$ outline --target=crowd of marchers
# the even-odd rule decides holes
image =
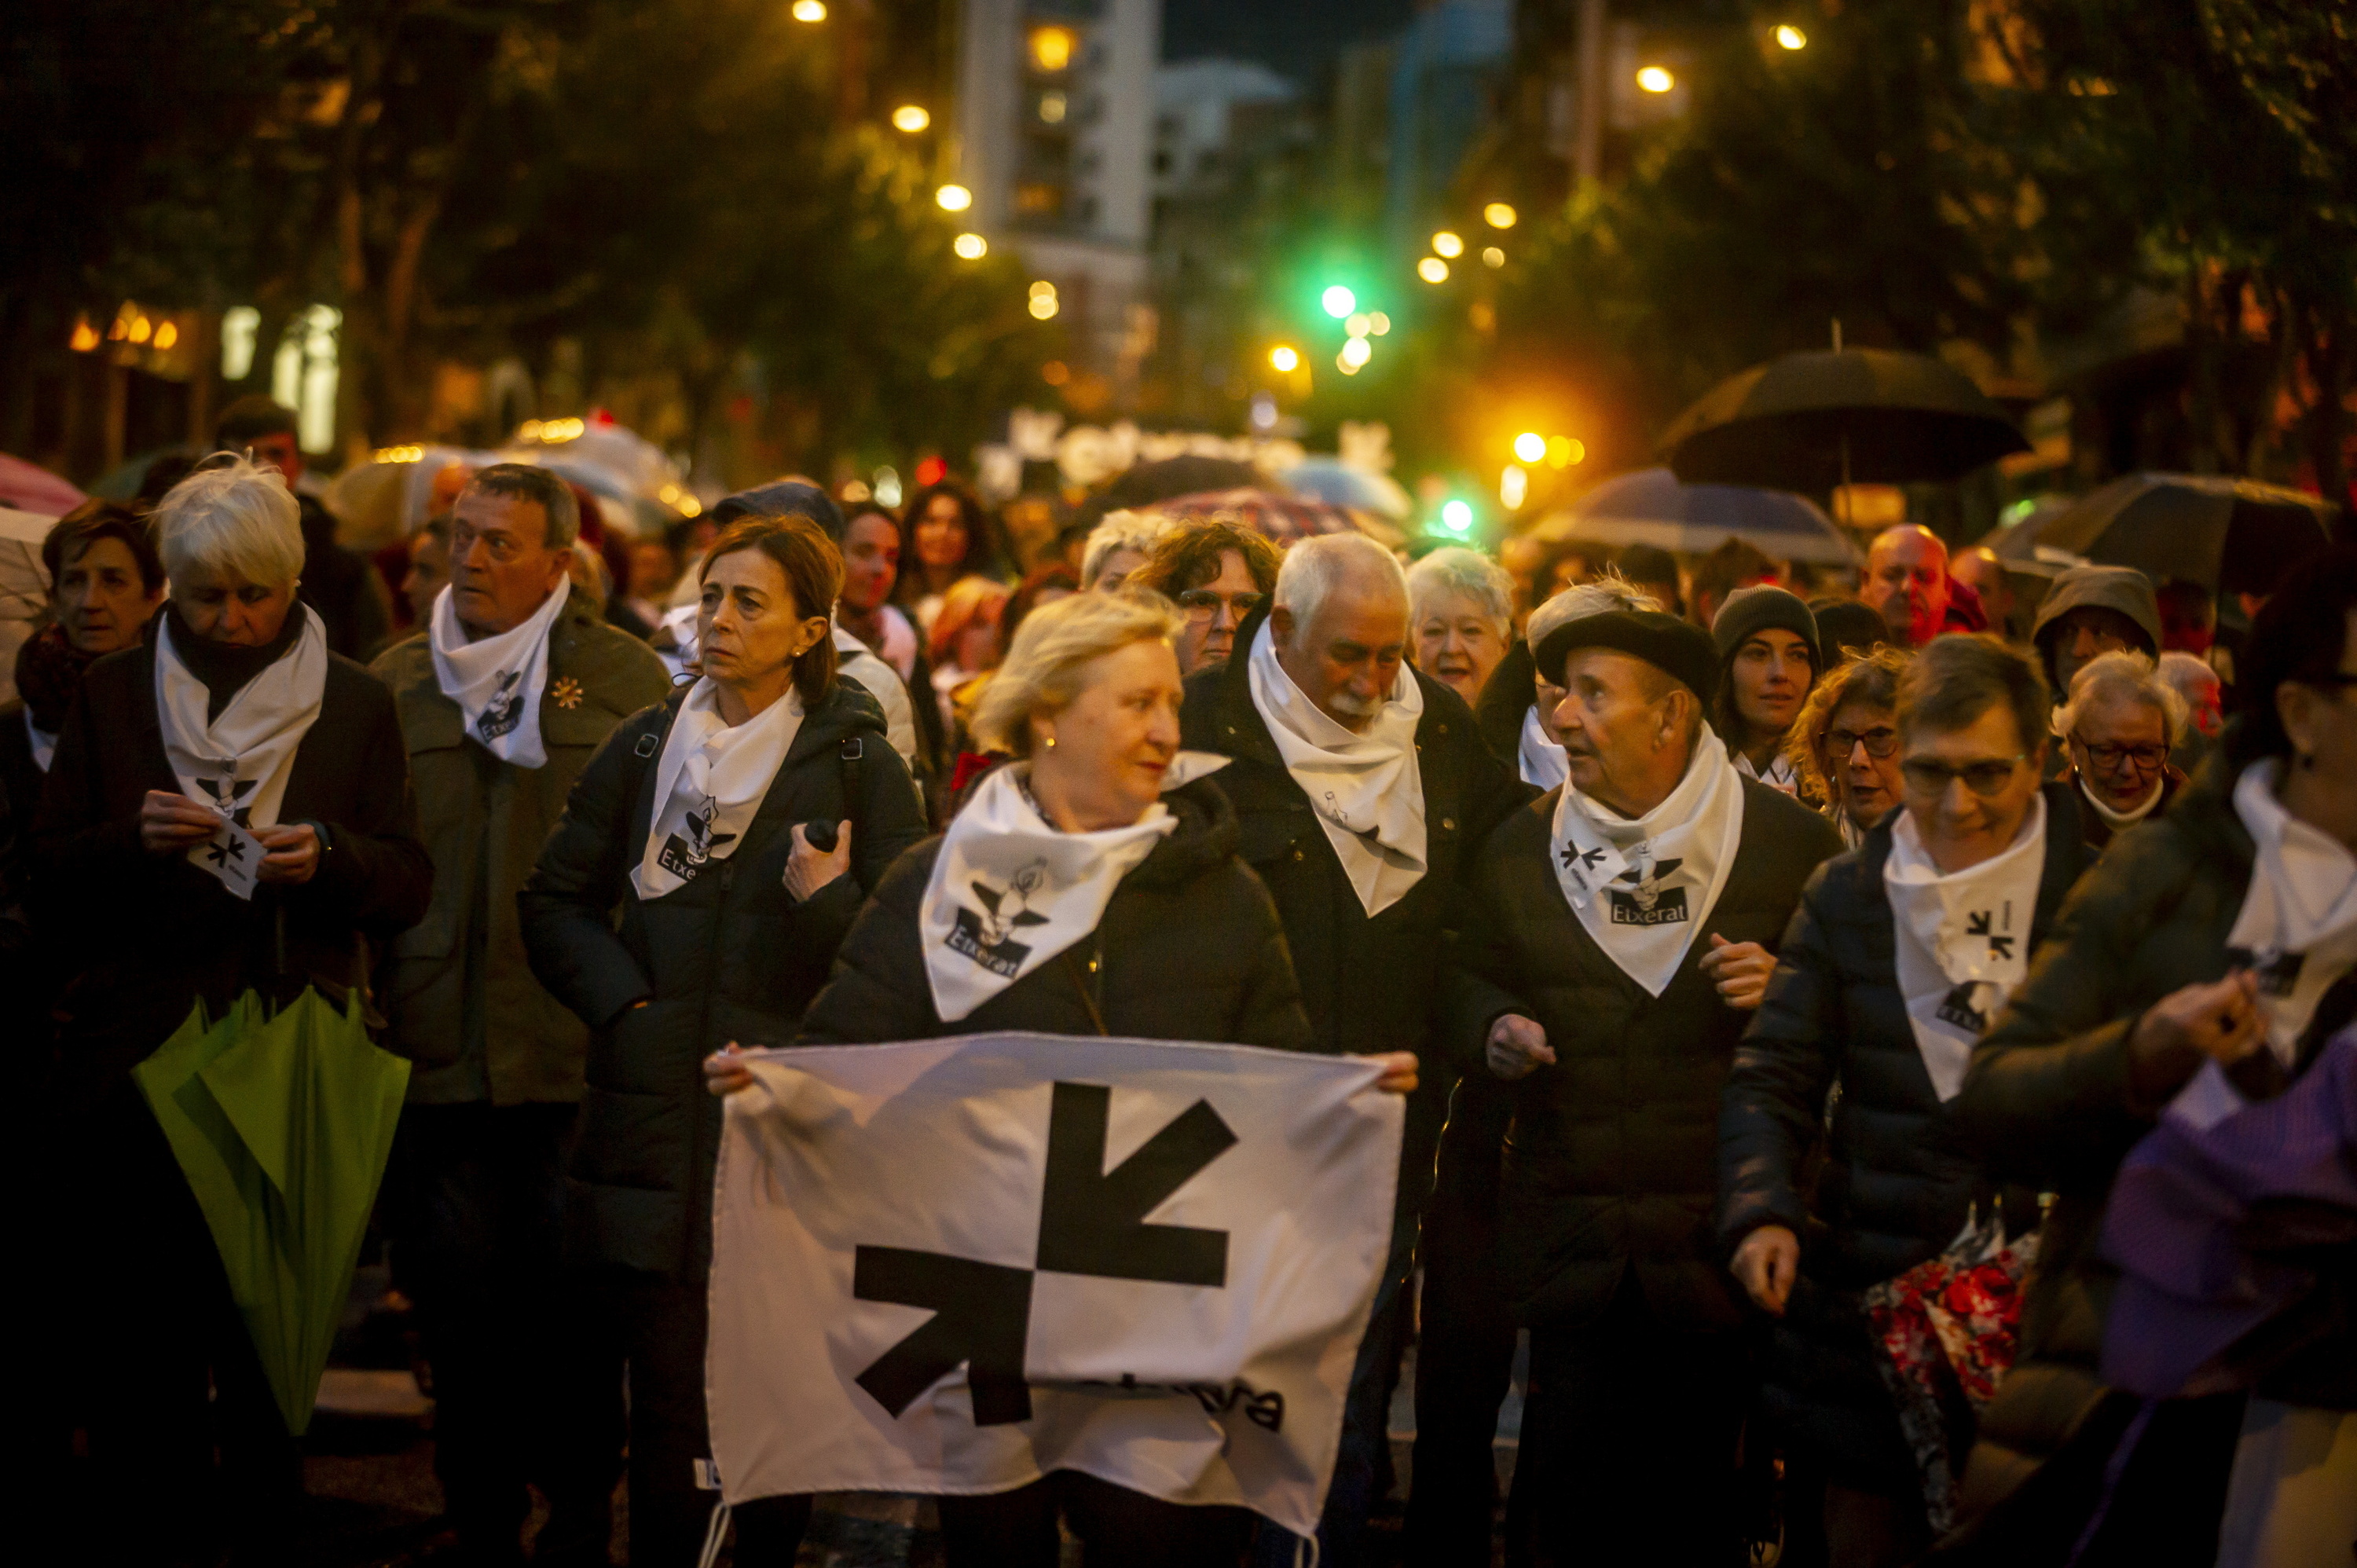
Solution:
[[[1998,561],[1902,526],[1875,538],[1858,583],[1807,578],[1737,542],[1684,565],[1658,550],[1439,549],[1413,563],[1356,532],[1275,546],[1249,526],[1115,511],[1017,580],[989,512],[948,483],[893,511],[791,478],[731,496],[672,539],[589,538],[595,505],[547,469],[507,463],[437,480],[434,518],[379,575],[298,495],[291,417],[240,405],[215,455],[134,505],[88,502],[47,536],[53,614],[16,659],[17,705],[0,714],[0,843],[20,1135],[47,1353],[22,1367],[35,1482],[89,1479],[138,1506],[75,1527],[93,1558],[136,1563],[284,1561],[293,1550],[301,1455],[266,1388],[197,1203],[131,1073],[198,1006],[318,989],[414,1065],[377,1222],[420,1333],[452,1562],[520,1563],[536,1489],[535,1563],[606,1563],[624,1479],[632,1564],[696,1563],[712,1518],[704,1370],[715,1158],[740,1048],[1028,1029],[1372,1056],[1408,1112],[1390,1252],[1357,1359],[1315,1562],[1363,1563],[1395,1488],[1386,1419],[1411,1345],[1416,1434],[1399,1552],[1416,1564],[1492,1561],[1498,1423],[1525,1336],[1528,1380],[1503,1531],[1508,1563],[1732,1563],[1774,1541],[1787,1564],[2346,1563],[2357,1486],[2357,1323],[2347,1206],[2269,1209],[2253,1175],[2212,1268],[2157,1292],[2138,1266],[2181,1240],[2116,1196],[2244,1110],[2287,1107],[2350,1164],[2357,973],[2357,551],[2303,561],[2265,601],[2080,565],[2020,607]],[[937,1502],[951,1564],[1131,1564],[1294,1563],[1308,1545],[1236,1509],[1185,1508],[1065,1471],[1013,1492]],[[950,868],[1011,843],[1038,853],[1026,961],[1005,961]],[[735,1563],[791,1563],[813,1499],[780,1496],[733,1510]],[[245,886],[220,861],[227,822],[261,854]]]

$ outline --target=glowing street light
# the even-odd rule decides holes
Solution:
[[[1534,464],[1544,459],[1547,455],[1548,444],[1545,438],[1537,433],[1526,431],[1517,435],[1512,442],[1512,450],[1516,457],[1524,463]]]
[[[1060,27],[1042,27],[1030,34],[1029,49],[1034,65],[1042,72],[1051,74],[1061,72],[1069,67],[1076,50],[1077,38],[1071,29]]]
[[[1279,345],[1271,350],[1269,358],[1273,368],[1280,373],[1290,374],[1299,369],[1300,356],[1295,349],[1288,345]]]
[[[1441,510],[1441,521],[1444,528],[1450,532],[1462,536],[1469,532],[1474,523],[1474,514],[1469,503],[1461,499],[1452,499],[1445,503]]]
[[[1369,318],[1371,333],[1375,336],[1386,335],[1391,328],[1391,321],[1386,313],[1379,311],[1371,314]]]
[[[1367,363],[1372,357],[1372,345],[1364,337],[1352,337],[1348,338],[1340,352],[1339,360],[1348,371],[1354,371]]]
[[[946,184],[936,191],[936,204],[945,211],[963,212],[973,205],[973,194],[969,188],[958,184]]]
[[[1663,94],[1671,91],[1675,85],[1675,80],[1672,72],[1664,67],[1654,65],[1642,68],[1636,73],[1636,82],[1642,91],[1653,94]]]
[[[1357,302],[1354,292],[1347,286],[1338,284],[1328,286],[1323,292],[1321,297],[1322,307],[1329,317],[1339,320],[1350,316],[1355,309]]]
[[[1059,314],[1060,307],[1060,301],[1053,293],[1040,295],[1036,294],[1030,297],[1028,306],[1029,314],[1036,319],[1042,321],[1050,320]]]
[[[1558,435],[1550,439],[1547,444],[1546,460],[1553,468],[1562,469],[1584,461],[1585,454],[1584,444],[1574,438]]]
[[[1449,275],[1449,269],[1446,262],[1436,256],[1427,256],[1417,263],[1417,274],[1426,283],[1436,285],[1446,282]]]
[[[985,237],[975,232],[964,232],[956,236],[952,243],[952,250],[959,258],[969,261],[980,259],[987,253],[988,245]]]
[[[824,21],[828,14],[826,5],[820,0],[796,0],[790,10],[793,19],[801,23],[813,24]]]
[[[1484,220],[1491,227],[1501,230],[1512,229],[1518,220],[1518,214],[1512,206],[1504,202],[1491,202],[1483,209]]]
[[[1774,30],[1774,38],[1779,46],[1787,51],[1796,51],[1805,48],[1808,41],[1806,34],[1799,27],[1789,25],[1780,25]]]
[[[898,131],[913,134],[926,130],[930,124],[930,113],[924,107],[914,104],[903,104],[892,113],[891,123]]]
[[[1442,231],[1435,233],[1431,240],[1431,249],[1437,256],[1452,259],[1463,254],[1464,243],[1460,236],[1450,231]]]
[[[1511,464],[1502,468],[1499,487],[1500,500],[1508,511],[1519,510],[1528,497],[1528,473],[1522,466]]]

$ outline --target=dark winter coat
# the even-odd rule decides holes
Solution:
[[[798,1044],[855,1044],[1003,1031],[1230,1043],[1294,1050],[1318,1049],[1301,1006],[1283,933],[1267,891],[1236,855],[1237,821],[1225,797],[1205,779],[1163,796],[1178,825],[1120,881],[1092,935],[1011,983],[963,1018],[945,1024],[935,1011],[920,935],[919,908],[943,840],[929,839],[894,865],[842,945],[833,977],[805,1015]]]
[[[2098,1255],[2104,1212],[2119,1165],[2204,1059],[2194,1050],[2149,1058],[2129,1048],[2135,1026],[2147,1008],[2184,986],[2220,980],[2233,967],[2226,940],[2247,891],[2255,850],[2230,800],[2236,772],[2222,753],[2197,773],[2166,816],[2148,819],[2115,840],[2067,900],[2027,978],[1975,1050],[1952,1114],[1977,1145],[1991,1175],[2055,1193],[2024,1308],[2018,1362],[1984,1412],[1958,1504],[1967,1530],[2021,1486],[2092,1418],[2120,1423],[2135,1401],[2103,1386],[2097,1369],[2116,1271]]]
[[[1467,861],[1489,830],[1532,793],[1490,754],[1461,696],[1415,671],[1425,707],[1415,733],[1427,828],[1426,873],[1407,894],[1376,916],[1370,918],[1301,787],[1294,780],[1250,694],[1247,653],[1268,613],[1264,607],[1236,632],[1237,656],[1189,677],[1182,716],[1183,745],[1236,759],[1211,778],[1235,807],[1242,857],[1265,886],[1279,913],[1318,1050],[1361,1054],[1405,1050],[1435,1058],[1441,975],[1455,932],[1462,927]],[[1399,1191],[1402,1215],[1415,1214],[1427,1191],[1449,1081],[1445,1071],[1426,1070],[1410,1104]]]
[[[1699,966],[1712,933],[1775,949],[1812,871],[1841,848],[1831,824],[1777,790],[1744,779],[1741,847],[1719,897],[1662,995],[1652,996],[1596,944],[1564,897],[1553,868],[1555,790],[1514,813],[1490,836],[1475,863],[1469,924],[1451,986],[1452,1037],[1469,1070],[1480,1070],[1490,1024],[1511,1012],[1541,1024],[1558,1060],[1514,1082],[1499,1231],[1502,1282],[1519,1319],[1532,1326],[1577,1326],[1600,1316],[1631,1270],[1654,1316],[1675,1327],[1729,1328],[1742,1321],[1712,1228],[1720,1091],[1749,1014],[1727,1007]]]
[[[1838,1483],[1912,1498],[1921,1487],[1871,1351],[1859,1293],[1940,1253],[1963,1227],[1973,1204],[1994,1196],[1975,1153],[1948,1120],[1927,1073],[1897,983],[1894,917],[1883,879],[1896,812],[1870,832],[1862,846],[1825,863],[1810,880],[1784,937],[1767,996],[1745,1032],[1720,1101],[1718,1235],[1723,1256],[1760,1225],[1781,1225],[1802,1239],[1802,1273],[1772,1337],[1762,1396],[1771,1420],[1818,1455]],[[2093,854],[2079,834],[2072,790],[2048,785],[2044,863],[2028,940],[2035,947]],[[2007,1226],[2022,1230],[2037,1223],[2034,1190],[2003,1194]]]
[[[418,836],[404,750],[391,693],[359,664],[329,655],[320,714],[298,746],[279,815],[282,823],[312,822],[325,829],[317,873],[300,886],[261,884],[248,902],[178,854],[156,854],[141,847],[137,817],[146,791],[180,792],[164,749],[155,693],[156,646],[152,640],[94,662],[63,727],[34,826],[31,857],[38,928],[104,934],[77,950],[81,960],[58,1002],[69,1081],[84,1090],[105,1090],[176,1030],[199,998],[217,1015],[248,988],[286,998],[310,982],[336,999],[371,970],[385,943],[422,917],[430,897],[433,867]]]
[[[533,980],[526,959],[515,899],[561,816],[575,779],[619,722],[663,698],[671,684],[664,665],[646,645],[604,624],[586,596],[575,596],[548,629],[546,685],[538,711],[545,760],[538,769],[504,762],[468,734],[463,709],[441,691],[428,637],[414,636],[378,657],[371,670],[394,693],[420,806],[421,834],[436,862],[436,893],[425,918],[396,941],[385,978],[383,1005],[394,1046],[420,1064],[409,1089],[414,1102],[485,1100],[495,1105],[578,1100],[587,1039],[581,1022]]]
[[[905,766],[887,742],[881,712],[865,692],[839,680],[829,697],[808,714],[734,854],[661,898],[641,900],[629,879],[641,857],[655,809],[655,763],[687,689],[623,722],[586,768],[518,902],[533,973],[591,1030],[577,1145],[568,1177],[568,1233],[586,1259],[699,1283],[709,1268],[711,1187],[721,1121],[720,1102],[704,1089],[701,1060],[725,1045],[780,1046],[791,1042],[868,888],[923,830]],[[794,825],[853,820],[852,871],[800,902],[782,885]],[[846,806],[845,743],[858,742],[856,806]]]

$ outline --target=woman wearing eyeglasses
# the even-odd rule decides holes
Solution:
[[[1900,800],[1900,756],[1895,708],[1899,686],[1911,659],[1910,652],[1885,647],[1839,665],[1819,681],[1788,734],[1787,755],[1801,777],[1801,795],[1822,811],[1840,831],[1845,847],[1855,849]]]
[[[2072,681],[2068,701],[2056,710],[2051,728],[2064,742],[2072,768],[2064,778],[2081,790],[2083,800],[2083,824],[2089,844],[2099,851],[2127,827],[2166,810],[2188,777],[2170,762],[2170,753],[2188,727],[2185,698],[2158,674],[2152,659],[2128,650],[2101,654],[2081,668]]]
[[[1175,645],[1182,679],[1206,666],[1230,659],[1236,631],[1273,590],[1281,560],[1273,545],[1257,532],[1217,520],[1180,525],[1162,537],[1146,565],[1133,573],[1125,585],[1152,589],[1169,596],[1184,617]]]
[[[2350,1247],[2321,1246],[2320,1320],[2264,1323],[2226,1348],[2203,1382],[2147,1404],[2102,1378],[2119,1274],[2104,1233],[2123,1163],[2164,1115],[2175,1129],[2216,1127],[2244,1104],[2304,1084],[2331,1038],[2357,1017],[2357,553],[2342,548],[2301,564],[2256,617],[2225,743],[2160,815],[2114,842],[2072,898],[2035,970],[1976,1050],[1954,1111],[1998,1173],[2057,1193],[2027,1299],[2018,1365],[1986,1412],[1961,1499],[1966,1523],[1993,1563],[2060,1563],[2083,1532],[2080,1563],[2339,1562],[2357,1529],[2357,1414],[2352,1414]],[[2255,1263],[2247,1233],[2224,1243],[2213,1275],[2240,1287],[2239,1299],[2201,1301],[2202,1279],[2178,1282],[2197,1305],[2247,1310],[2255,1283],[2298,1262],[2298,1253]]]
[[[1990,636],[1942,636],[1909,660],[1878,655],[1835,673],[1858,690],[1834,700],[1824,734],[1849,739],[1839,777],[1893,768],[1901,809],[1873,823],[1859,845],[1815,872],[1786,933],[1766,998],[1739,1046],[1721,1100],[1718,1234],[1752,1303],[1776,1319],[1764,1380],[1764,1402],[1803,1491],[1822,1490],[1822,1527],[1834,1568],[1911,1563],[1932,1541],[1924,1487],[1877,1367],[1862,1293],[1942,1252],[1975,1210],[1986,1220],[1994,1196],[1977,1155],[1946,1114],[1981,1027],[2027,971],[2028,959],[2087,859],[2070,789],[2040,784],[2049,697],[2037,666]],[[2022,1193],[2002,1207],[2009,1227],[2035,1221],[2035,1197]],[[1864,694],[1896,670],[1894,708],[1871,705]],[[1809,1160],[1823,1138],[1825,1165],[1812,1183]],[[1890,755],[1874,756],[1887,728]],[[1837,1088],[1828,1136],[1824,1108]]]

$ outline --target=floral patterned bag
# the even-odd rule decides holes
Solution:
[[[1932,1530],[1943,1535],[1953,1525],[1959,1474],[1982,1410],[2014,1361],[2023,1293],[2036,1255],[2038,1234],[2034,1230],[2007,1241],[2001,1218],[1994,1209],[1986,1223],[1972,1217],[1943,1253],[1863,1293],[1879,1371],[1894,1400],[1900,1424],[1915,1456]]]

